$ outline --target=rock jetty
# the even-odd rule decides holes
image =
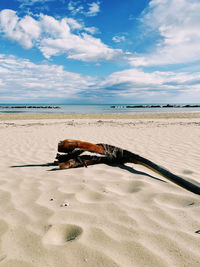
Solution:
[[[113,108],[200,108],[200,104],[198,105],[199,104],[195,105],[197,104],[193,105],[191,104],[183,105],[168,104],[164,105],[122,105],[124,106],[120,105],[114,105],[110,107]]]
[[[39,106],[27,105],[21,106],[22,105],[18,106],[0,106],[1,109],[5,109],[3,108],[8,109],[58,109],[61,107],[57,106]]]

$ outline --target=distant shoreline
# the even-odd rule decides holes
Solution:
[[[160,103],[152,104],[101,104],[93,105],[95,104],[81,105],[59,104],[15,104],[9,103],[7,104],[0,104],[0,114],[25,114],[27,113],[32,114],[43,113],[78,114],[117,114],[124,113],[128,114],[139,113],[187,113],[193,113],[200,112],[200,103],[185,103],[177,104],[179,103],[169,104],[164,104]]]
[[[124,108],[200,108],[200,104],[131,104],[133,105],[127,104],[118,104],[114,105],[106,104],[108,106],[113,109],[114,108],[119,108],[117,109]],[[29,105],[23,104],[19,104],[13,105],[15,104],[8,105],[0,104],[0,109],[60,109],[62,105],[50,105],[46,104],[42,105],[35,104]],[[87,105],[86,105],[84,106],[89,106]]]

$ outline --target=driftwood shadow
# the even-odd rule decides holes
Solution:
[[[132,167],[121,164],[106,164],[113,167],[119,167],[119,168],[130,172],[131,173],[135,174],[142,175],[146,176],[152,179],[157,180],[162,182],[167,183],[166,181],[151,175],[145,172],[140,171],[136,170],[133,168]]]
[[[112,167],[117,167],[124,170],[128,171],[133,174],[136,174],[146,176],[152,179],[157,180],[162,182],[167,183],[167,182],[163,180],[149,174],[148,173],[136,170],[133,168],[132,167],[121,164],[115,164],[109,163],[111,164],[105,164]],[[9,167],[12,168],[18,168],[35,167],[55,167],[55,168],[46,171],[61,171],[58,167],[57,169],[56,166],[59,166],[59,162],[53,162],[51,163],[37,164],[33,164],[15,165]],[[104,164],[106,163],[101,163]]]
[[[43,164],[32,164],[18,165],[13,165],[9,167],[11,168],[17,168],[32,167],[45,167],[58,166],[58,163],[45,163]]]

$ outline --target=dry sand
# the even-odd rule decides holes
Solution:
[[[53,162],[56,154],[58,141],[68,138],[82,140],[97,143],[107,143],[127,149],[151,160],[160,165],[164,166],[172,172],[190,181],[200,184],[200,115],[182,114],[182,116],[170,115],[164,119],[159,115],[147,117],[127,117],[120,120],[117,115],[112,117],[100,115],[92,119],[91,116],[78,116],[62,119],[52,119],[44,120],[44,115],[17,117],[24,120],[16,120],[16,115],[0,115],[0,144],[1,150],[0,171],[0,266],[25,267],[98,267],[110,267],[114,266],[127,267],[161,266],[178,267],[189,266],[196,267],[200,265],[200,197],[174,184],[155,173],[140,165],[128,164],[124,167],[103,165],[96,165],[83,168],[58,171],[49,171],[53,168],[47,164]]]

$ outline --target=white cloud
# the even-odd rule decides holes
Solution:
[[[92,85],[94,84],[95,79],[91,77],[65,71],[62,66],[53,65],[47,64],[41,64],[37,65],[28,60],[17,58],[13,56],[8,57],[4,55],[0,55],[0,99],[7,101],[12,100],[16,100],[22,101],[25,99],[33,100],[42,99],[65,99],[76,98],[78,94],[88,89]]]
[[[172,64],[190,62],[200,60],[200,33],[199,29],[200,21],[200,4],[199,0],[167,0],[163,1],[159,0],[153,0],[149,3],[149,7],[143,15],[142,20],[143,24],[148,28],[150,27],[152,31],[157,31],[160,35],[161,39],[157,42],[153,52],[149,54],[140,55],[134,56],[131,60],[131,64],[135,66],[143,65],[144,66],[153,65],[168,64]]]
[[[92,34],[99,33],[99,30],[95,27],[84,27],[84,30],[89,33]]]
[[[68,10],[70,10],[72,15],[82,14],[83,15],[89,17],[96,16],[100,11],[100,1],[89,3],[88,4],[89,7],[87,11],[86,8],[81,4],[81,1],[74,1],[70,0],[68,4]]]
[[[87,13],[85,14],[88,16],[96,16],[100,11],[100,3],[98,2],[95,3],[95,2],[87,4],[89,5],[89,9]]]
[[[69,28],[73,31],[74,30],[84,31],[87,32],[91,34],[99,33],[99,30],[95,27],[86,27],[83,22],[81,23],[80,23],[74,19],[72,18],[65,18],[66,23],[71,27]]]
[[[163,101],[180,102],[181,100],[186,102],[191,101],[195,101],[197,97],[200,97],[200,72],[194,74],[183,72],[185,73],[163,72],[158,71],[152,72],[145,72],[141,70],[135,69],[130,69],[122,71],[113,73],[100,82],[99,80],[99,88],[109,91],[110,95],[112,93],[120,98],[120,97],[125,98],[131,100],[139,99],[142,101]]]
[[[16,0],[21,3],[21,6],[19,7],[30,6],[31,6],[37,3],[44,4],[44,3],[53,1],[55,0]]]
[[[36,19],[30,16],[26,16],[23,18],[18,17],[15,11],[11,10],[4,10],[0,12],[0,28],[5,37],[7,37],[20,43],[24,47],[28,49],[35,45],[43,54],[47,58],[59,55],[64,54],[69,58],[86,61],[109,61],[119,56],[122,52],[121,50],[113,49],[104,44],[101,40],[86,33],[87,32],[94,32],[96,28],[88,28],[71,18],[65,18],[58,20],[50,16],[40,14]],[[73,30],[77,30],[82,31],[78,34],[73,33]]]
[[[37,40],[39,38],[41,31],[39,24],[36,20],[29,16],[25,16],[24,18],[20,19],[17,16],[15,11],[6,9],[0,12],[0,31],[5,34],[5,36],[20,43],[23,47],[27,48],[27,49],[32,47],[33,46],[33,42]]]
[[[67,18],[65,19],[67,24],[69,25],[72,30],[76,29],[80,30],[83,29],[83,25],[76,21],[75,19],[71,18]]]
[[[68,8],[68,10],[70,10],[72,15],[75,15],[79,13],[83,13],[84,7],[81,5],[79,5],[80,2],[79,1],[77,2],[73,1],[69,1]]]
[[[114,36],[112,39],[114,42],[119,43],[123,41],[125,41],[125,36]]]
[[[71,33],[69,25],[67,23],[66,18],[59,21],[49,16],[41,15],[41,24],[45,32],[48,33],[47,37],[44,36],[41,40],[39,47],[42,52],[44,56],[48,58],[56,55],[67,54],[67,57],[79,60],[88,61],[111,60],[118,55],[122,52],[119,50],[115,50],[110,48],[101,42],[101,40],[93,37],[84,32],[80,35],[76,35]]]
[[[0,99],[5,102],[14,101],[22,102],[32,101],[36,102],[38,101],[42,102],[43,99],[51,101],[60,101],[70,99],[79,100],[81,97],[87,101],[88,99],[104,101],[115,98],[119,102],[124,100],[129,103],[133,101],[160,102],[166,101],[173,102],[183,102],[194,101],[200,97],[200,72],[193,74],[184,72],[180,73],[166,72],[161,72],[157,71],[149,73],[136,69],[130,69],[114,73],[104,78],[99,78],[81,75],[64,70],[62,66],[44,63],[37,65],[28,60],[18,58],[11,56],[0,55]]]

